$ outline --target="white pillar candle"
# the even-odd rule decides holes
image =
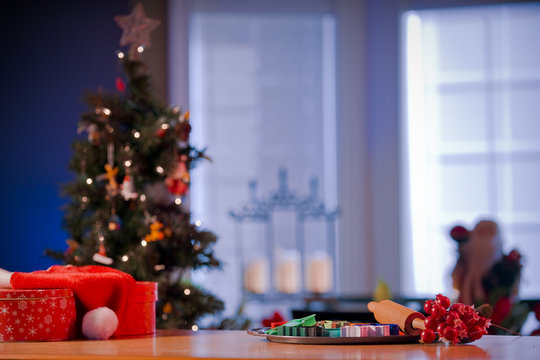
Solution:
[[[244,285],[246,290],[253,293],[258,294],[263,294],[269,291],[269,261],[265,258],[261,258],[255,260],[248,263],[244,275]]]
[[[325,293],[329,291],[333,288],[333,262],[330,256],[325,251],[319,251],[308,256],[305,267],[305,286],[307,291],[314,293]]]
[[[278,291],[289,294],[298,293],[301,285],[300,280],[300,256],[297,250],[285,250],[278,253],[277,260],[277,268],[275,280],[275,286]]]

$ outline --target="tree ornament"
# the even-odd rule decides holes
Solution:
[[[129,59],[137,59],[137,49],[141,46],[146,47],[150,47],[151,45],[150,33],[161,23],[160,20],[148,18],[142,5],[143,4],[138,3],[130,15],[120,15],[114,17],[115,22],[122,28],[123,32],[120,42],[121,47],[131,44],[129,52]]]
[[[154,135],[160,138],[161,138],[165,135],[167,131],[170,127],[169,123],[167,122],[165,117],[161,116],[157,121],[158,127]]]
[[[72,239],[68,239],[67,238],[66,243],[68,246],[69,247],[65,250],[64,254],[68,256],[71,255],[79,248],[80,244],[76,240]]]
[[[187,193],[189,187],[190,177],[189,173],[187,170],[187,165],[186,163],[187,159],[187,155],[181,155],[178,160],[178,164],[170,175],[165,179],[165,183],[169,191],[173,194],[183,196]]]
[[[120,77],[117,77],[115,80],[116,89],[120,92],[124,92],[126,88],[126,87],[123,81]]]
[[[103,244],[101,244],[100,243],[98,252],[94,254],[92,258],[94,262],[100,263],[106,265],[110,265],[113,263],[113,259],[107,256],[105,248]]]
[[[137,198],[138,197],[138,193],[134,191],[134,185],[131,179],[131,175],[126,174],[124,177],[121,187],[121,194],[126,201],[132,200]]]
[[[150,233],[145,236],[145,241],[150,242],[161,240],[164,238],[164,234],[162,230],[163,229],[163,225],[160,221],[156,220],[154,220],[150,225]]]
[[[119,170],[118,167],[113,167],[113,166],[109,164],[105,164],[104,168],[106,172],[105,174],[102,174],[98,176],[100,180],[104,178],[108,180],[108,184],[106,186],[108,193],[112,195],[116,195],[118,191],[118,184],[116,180],[116,176]]]
[[[100,134],[97,125],[92,123],[91,124],[83,123],[79,123],[79,125],[77,131],[78,135],[84,131],[88,131],[88,141],[92,144],[97,146],[100,142]]]
[[[191,126],[189,120],[190,112],[188,111],[181,116],[178,122],[175,126],[175,132],[178,139],[178,146],[180,149],[184,149],[188,147],[189,141],[189,137],[191,130]]]
[[[117,214],[113,213],[109,221],[108,226],[109,231],[113,232],[121,229],[121,221]]]
[[[170,314],[173,312],[173,307],[171,303],[169,302],[167,302],[163,307],[163,313]]]

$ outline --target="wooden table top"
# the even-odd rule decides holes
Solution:
[[[268,342],[265,338],[251,336],[244,331],[197,331],[177,330],[167,331],[161,330],[154,336],[117,339],[102,341],[77,340],[53,342],[8,342],[0,343],[0,359],[104,359],[191,359],[195,358],[214,359],[363,359],[371,358],[426,359],[442,358],[447,359],[463,358],[472,359],[505,358],[512,359],[540,359],[540,337],[486,336],[474,343],[451,346],[440,343],[426,345],[422,344],[390,345],[299,345]]]

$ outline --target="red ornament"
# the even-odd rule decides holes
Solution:
[[[169,179],[169,177],[166,181],[166,184],[169,191],[173,194],[183,196],[187,193],[188,187],[182,180],[174,179]]]
[[[98,254],[102,256],[107,256],[105,248],[103,244],[100,244],[99,247]]]
[[[116,89],[121,92],[124,92],[126,88],[125,84],[124,83],[120,77],[117,77],[115,81],[116,85]]]
[[[173,194],[183,196],[187,193],[189,186],[190,176],[187,170],[187,163],[186,165],[187,157],[183,155],[179,157],[179,161],[176,167],[172,173],[165,179],[165,183],[169,191]]]

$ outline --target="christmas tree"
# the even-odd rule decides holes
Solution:
[[[153,95],[147,69],[138,57],[150,43],[150,33],[160,22],[147,17],[140,3],[130,15],[114,17],[124,32],[119,45],[130,45],[128,55],[118,51],[118,58],[124,72],[124,78],[116,78],[116,92],[99,91],[87,95],[85,99],[89,109],[79,120],[79,131],[88,135],[73,142],[73,156],[68,167],[77,174],[76,179],[62,188],[69,200],[65,207],[64,226],[71,238],[67,242],[69,246],[66,251],[48,251],[49,255],[73,265],[103,264],[130,273],[137,281],[158,281],[157,327],[191,328],[201,316],[223,310],[223,302],[190,282],[190,272],[194,269],[220,266],[211,249],[216,240],[215,234],[200,228],[200,223],[192,224],[189,211],[185,206],[191,170],[199,160],[207,158],[204,152],[191,146],[189,140],[190,129],[189,113],[164,105]]]

